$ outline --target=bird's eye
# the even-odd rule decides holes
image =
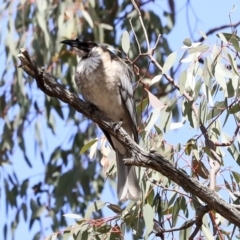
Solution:
[[[97,46],[97,44],[93,42],[88,42],[88,46],[89,48],[93,48],[93,47]]]

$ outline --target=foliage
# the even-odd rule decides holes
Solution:
[[[237,64],[239,47],[239,37],[234,33],[218,33],[219,44],[212,44],[207,41],[207,36],[202,32],[202,36],[206,41],[202,43],[194,43],[189,39],[185,39],[184,44],[179,51],[172,52],[168,46],[167,37],[175,23],[174,3],[170,4],[170,11],[160,15],[147,8],[148,2],[138,1],[144,26],[141,25],[140,18],[132,3],[126,0],[121,2],[107,0],[99,1],[12,1],[3,3],[2,8],[4,14],[13,14],[6,20],[7,28],[4,49],[6,60],[6,67],[2,73],[0,90],[1,128],[0,157],[2,182],[6,199],[6,216],[15,216],[10,219],[11,223],[6,222],[3,228],[4,239],[17,228],[22,219],[29,224],[29,229],[33,228],[34,223],[40,222],[39,229],[33,239],[41,239],[47,236],[41,227],[47,219],[50,221],[48,233],[53,233],[46,239],[54,239],[61,236],[65,239],[72,235],[74,239],[116,239],[123,238],[126,231],[132,231],[134,239],[151,236],[168,237],[171,232],[178,232],[180,239],[185,239],[194,234],[193,226],[201,218],[202,222],[200,234],[209,240],[214,236],[231,238],[235,228],[230,222],[228,229],[224,229],[224,220],[219,213],[211,211],[207,214],[201,214],[201,208],[204,203],[176,183],[171,182],[168,177],[149,169],[141,168],[139,174],[142,181],[143,197],[142,201],[125,205],[100,201],[99,199],[104,188],[104,172],[100,169],[108,169],[110,184],[115,187],[114,176],[115,168],[110,160],[113,153],[105,144],[105,140],[100,136],[96,141],[95,136],[98,132],[95,126],[84,117],[57,99],[48,97],[39,91],[34,80],[17,68],[17,56],[20,47],[28,48],[37,66],[44,66],[46,71],[59,78],[62,84],[73,92],[77,92],[73,77],[77,57],[60,44],[61,40],[81,36],[99,42],[106,42],[115,48],[122,44],[123,55],[133,67],[136,75],[136,99],[140,125],[141,144],[146,150],[156,151],[187,173],[205,184],[211,183],[212,179],[205,183],[213,171],[214,179],[219,171],[215,167],[221,164],[222,168],[220,172],[223,183],[213,187],[221,195],[224,188],[229,194],[225,200],[238,205],[238,198],[233,195],[239,191],[239,175],[237,171],[229,168],[234,160],[239,168],[239,141],[236,137],[239,129],[239,73]],[[175,129],[179,129],[177,143],[165,142],[165,137]],[[113,212],[113,216],[104,217],[102,210],[108,208]],[[69,226],[66,217],[77,219],[74,225]],[[184,135],[187,128],[191,129],[190,137],[186,139]],[[149,54],[148,41],[154,50],[154,55]],[[228,124],[232,125],[231,136],[227,135]],[[227,147],[228,155],[224,152],[223,147]],[[122,32],[121,44],[118,38]],[[224,161],[226,156],[232,161]],[[174,71],[183,66],[180,72]],[[148,33],[147,38],[143,31]]]

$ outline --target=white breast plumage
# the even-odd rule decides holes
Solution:
[[[86,58],[80,60],[78,64],[77,69],[76,68],[77,73],[82,74],[84,73],[88,75],[89,74],[93,72],[99,65],[101,62],[101,55],[97,52],[99,51],[94,51],[94,48],[90,56]]]

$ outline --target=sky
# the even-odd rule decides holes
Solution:
[[[222,1],[224,0],[202,0],[200,1],[191,1],[191,6],[186,13],[186,8],[183,8],[187,1],[176,1],[176,25],[172,31],[167,37],[173,51],[179,50],[183,45],[183,41],[186,37],[190,37],[193,42],[201,37],[198,33],[199,30],[206,32],[210,29],[220,25],[230,24],[229,14],[235,4],[236,8],[231,14],[231,21],[233,24],[240,21],[240,1],[234,0]],[[193,136],[194,132],[190,127],[185,128],[171,131],[165,136],[166,141],[176,145],[180,140],[176,138],[176,134],[181,137],[181,142],[184,142],[184,139],[188,139]],[[34,168],[32,170],[32,177],[37,183],[41,178],[41,174],[39,174],[39,167],[41,167],[41,159],[36,159],[34,160],[40,164],[34,164]],[[19,174],[20,181],[26,177],[24,170],[27,167],[23,164],[24,160],[22,161],[14,162],[14,169],[20,169]],[[156,0],[157,4],[151,4],[149,8],[153,8],[157,12],[162,12],[162,9],[168,9],[166,2],[168,1]],[[102,201],[109,201],[109,197],[111,197],[113,202],[117,199],[112,195],[113,193],[106,187],[102,195]],[[24,221],[16,231],[16,236],[24,236],[28,230],[28,227]],[[0,216],[4,216],[5,216],[5,208],[4,210],[5,202],[4,196],[2,193],[0,200]],[[48,135],[48,142],[51,142],[52,146],[46,146],[46,149],[51,149],[55,143],[53,136]],[[25,236],[24,239],[32,239],[32,237],[35,233],[38,226],[34,226],[28,237]],[[29,140],[28,145],[29,156],[33,155],[30,149],[34,149],[34,142]],[[64,124],[57,127],[60,129],[65,129],[65,131],[71,133],[71,126],[66,128]],[[214,34],[208,38],[213,44],[217,42],[216,34]],[[0,217],[0,231],[3,225],[8,219]],[[22,158],[20,151],[16,149],[15,154],[15,159]],[[0,65],[0,73],[5,62],[5,60],[1,55],[1,60],[3,64]],[[225,128],[227,132],[232,132],[231,124]],[[0,54],[3,50],[3,39],[1,39],[0,46]],[[112,215],[111,210],[105,210],[104,215]],[[4,23],[0,28],[3,33],[6,31]],[[34,133],[29,129],[28,135],[32,137]],[[230,29],[224,29],[223,32],[230,32]],[[60,141],[64,142],[65,133]],[[41,96],[42,93],[36,92],[37,96]],[[190,28],[193,33],[194,31],[193,37],[190,33]],[[48,153],[46,153],[46,160],[48,157]],[[10,235],[8,235],[8,239],[11,240]],[[42,129],[46,128],[43,124]],[[0,133],[1,131],[1,122],[0,124]],[[0,239],[2,239],[1,235],[1,231],[0,233]],[[74,221],[70,221],[70,223],[74,223]],[[0,179],[1,183],[2,185],[2,179]],[[33,194],[31,191],[29,195]]]

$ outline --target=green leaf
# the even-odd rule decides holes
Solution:
[[[233,192],[233,191],[230,185],[227,181],[227,179],[226,181],[223,177],[224,182],[224,186],[229,190],[232,192]]]
[[[223,90],[225,90],[227,87],[225,77],[224,79],[223,75],[222,75],[217,72],[215,72],[215,76],[216,80]]]
[[[217,35],[223,42],[223,43],[227,44],[228,42],[228,40],[224,37],[227,35],[220,33],[217,34]]]
[[[225,101],[220,101],[222,102],[216,102],[213,108],[209,113],[208,116],[208,120],[212,119],[214,118],[224,110],[225,110],[226,106],[225,105]]]
[[[187,77],[187,73],[185,69],[182,73],[181,71],[180,77],[180,81],[179,79],[180,83],[180,94],[182,95],[183,94],[185,90],[185,86]]]
[[[102,28],[110,31],[114,29],[113,28],[111,25],[105,23],[101,23],[98,25]]]
[[[38,232],[34,235],[33,240],[40,240],[41,238],[41,232],[40,231]]]
[[[181,204],[180,206],[181,202],[180,204],[181,201],[181,197],[178,197],[175,202],[173,207],[172,220],[172,225],[175,226],[177,222],[179,212],[181,209]]]
[[[183,44],[188,47],[191,47],[192,46],[192,42],[190,38],[186,38],[185,40],[184,38]]]
[[[150,86],[151,86],[156,83],[160,81],[162,77],[162,74],[158,75],[157,75],[153,78],[152,78]]]
[[[105,240],[115,240],[120,239],[118,240],[123,240],[121,232],[111,232],[108,239]],[[122,232],[124,232],[123,230]]]
[[[233,171],[230,173],[232,173],[234,177],[237,184],[240,184],[240,174],[237,172]]]
[[[89,148],[91,148],[92,145],[98,141],[98,139],[95,139],[90,141],[81,148],[80,153],[81,154],[85,153]]]
[[[233,68],[235,75],[236,73],[239,77],[238,68],[235,60],[231,54],[228,54],[228,57],[230,61],[231,65],[231,67]]]
[[[92,19],[89,13],[83,9],[81,9],[81,12],[84,18],[88,23],[91,28],[94,28],[94,24]]]
[[[212,240],[214,240],[214,238],[210,229],[208,225],[204,224],[203,223],[201,228],[203,233],[205,237],[205,239]]]
[[[144,99],[137,105],[136,109],[138,116],[139,114],[142,115],[142,113],[145,109],[149,102],[149,100],[147,96],[145,99]]]
[[[239,52],[240,51],[239,42],[236,37],[233,36],[230,40],[230,41],[233,45],[236,51]]]
[[[165,133],[170,129],[172,117],[172,112],[170,112],[162,111],[161,115],[160,128],[164,130]]]
[[[53,235],[52,233],[50,240],[56,240],[57,239],[57,235],[59,234],[54,233]]]
[[[177,57],[177,53],[175,52],[174,52],[170,54],[167,58],[163,66],[162,73],[163,74],[165,74],[175,63]]]
[[[23,202],[21,207],[23,212],[23,214],[24,220],[27,221],[27,209],[28,211],[26,204],[24,203]]]
[[[238,103],[236,104],[229,109],[228,113],[233,114],[235,114],[239,112],[240,110],[240,106]]]
[[[125,53],[128,54],[128,52],[130,48],[130,37],[128,32],[126,31],[125,30],[122,36],[122,40],[121,38],[122,42],[122,48]]]
[[[64,214],[63,216],[68,218],[77,219],[78,219],[78,220],[82,218],[79,214],[70,213],[68,214]]]
[[[203,31],[199,31],[199,33],[206,41],[208,38],[207,36]]]
[[[21,187],[20,193],[21,197],[25,196],[26,195],[26,191],[29,185],[29,179],[25,179],[22,184]]]
[[[5,222],[3,232],[4,239],[7,239],[7,233],[8,227],[7,229],[7,224]]]
[[[50,113],[49,116],[48,123],[47,121],[48,126],[52,131],[53,134],[56,134],[56,129],[55,128],[56,126],[55,119],[52,113]]]
[[[227,41],[228,41],[233,37],[237,38],[238,41],[240,41],[240,38],[238,36],[234,35],[231,33],[221,33],[221,36],[222,34]],[[217,35],[219,37],[220,37],[218,33]]]
[[[200,80],[198,80],[195,86],[194,93],[194,101],[198,98],[200,90],[202,85],[202,81]]]
[[[36,16],[37,18],[37,22],[44,33],[45,43],[47,48],[49,48],[50,42],[50,38],[49,33],[47,27],[47,23],[46,19],[43,14],[44,13],[37,12]],[[40,5],[41,7],[41,4]]]
[[[149,204],[145,204],[143,207],[143,216],[146,227],[146,235],[144,236],[147,236],[152,232],[154,224],[153,220],[154,218],[154,213],[153,209]]]
[[[216,73],[217,73],[223,76],[228,78],[232,78],[233,76],[232,72],[228,70],[226,66],[225,66],[220,62],[218,62],[215,68],[215,75],[216,77]],[[225,89],[224,87],[223,89]]]
[[[167,106],[166,111],[166,112],[170,112],[173,111],[174,107],[175,108],[177,102],[177,98],[172,98],[174,99],[171,99]]]
[[[227,83],[227,92],[228,98],[232,98],[232,97],[236,96],[236,94],[235,90],[233,86],[233,81],[234,80],[230,79],[229,80]]]
[[[192,227],[192,226],[189,227],[179,231],[179,239],[185,239],[183,240],[188,239],[189,239],[191,233]],[[188,223],[192,221],[193,220],[189,220],[187,221],[184,223],[183,223],[181,227],[183,227],[187,225]]]
[[[239,152],[237,148],[234,143],[232,144],[231,145],[227,147],[227,149],[230,154],[237,163],[239,166],[240,164],[240,157]],[[226,139],[225,134],[223,134],[223,135]]]
[[[43,212],[45,209],[46,211],[46,207],[45,206],[42,206],[38,207],[34,212],[33,210],[32,219],[34,219],[39,218]]]
[[[51,101],[52,105],[54,109],[63,120],[64,118],[64,116],[62,111],[62,107],[59,100],[55,98],[54,97]]]
[[[117,205],[113,204],[109,204],[106,206],[114,212],[117,213],[121,213],[123,210]]]
[[[38,211],[37,210],[38,206],[37,206],[36,202],[32,199],[30,201],[30,205],[32,212]]]
[[[85,219],[90,219],[93,212],[98,211],[104,207],[106,203],[102,201],[98,200],[99,201],[96,201],[90,205],[86,211],[85,215]]]
[[[111,230],[111,226],[109,225],[104,225],[96,229],[97,232],[102,233],[102,234],[107,233]]]
[[[63,233],[63,240],[69,240],[70,235],[71,231],[71,226],[69,227],[66,228]],[[66,230],[68,228],[70,229]]]
[[[189,51],[189,54],[198,53],[200,53],[208,51],[209,47],[208,45],[199,45],[201,46],[194,47],[190,49],[189,49],[188,53]]]
[[[206,111],[208,110],[206,100],[204,99],[200,102],[199,113],[199,117],[203,125],[206,123],[207,117],[208,112]]]
[[[147,196],[147,203],[151,206],[153,206],[153,203],[155,194],[153,189],[154,188],[150,189],[150,191]]]

